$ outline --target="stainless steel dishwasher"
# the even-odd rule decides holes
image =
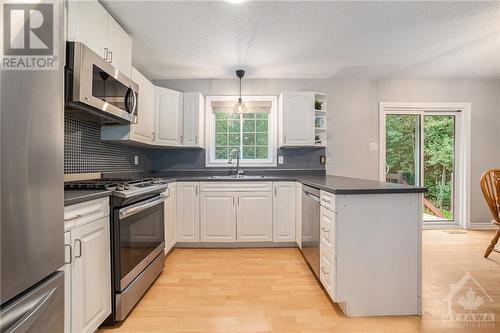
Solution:
[[[319,279],[320,261],[320,250],[319,246],[320,240],[320,192],[318,189],[303,185],[302,189],[302,253],[311,268]]]

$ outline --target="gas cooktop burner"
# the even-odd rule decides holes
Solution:
[[[65,183],[65,190],[72,190],[79,189],[83,190],[93,189],[112,190],[115,195],[122,196],[131,196],[148,192],[149,190],[153,191],[166,186],[165,182],[163,178],[143,178],[141,179],[126,178],[122,179],[105,179],[81,181],[69,182]],[[123,192],[118,195],[117,192]]]

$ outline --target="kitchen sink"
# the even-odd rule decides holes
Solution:
[[[266,176],[256,175],[215,175],[208,178],[213,179],[242,179],[240,180],[249,179],[264,179],[265,177]]]

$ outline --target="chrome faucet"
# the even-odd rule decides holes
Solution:
[[[232,162],[234,154],[236,154],[237,162],[237,166],[236,177],[238,177],[241,175],[243,175],[243,170],[240,169],[240,153],[239,149],[233,149],[230,153],[229,155],[230,159],[228,162],[228,164],[233,164],[233,162]]]

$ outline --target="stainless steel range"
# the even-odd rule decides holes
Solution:
[[[111,204],[111,238],[112,312],[104,324],[111,324],[124,319],[163,270],[164,266],[164,250],[165,246],[164,233],[164,193],[168,185],[160,178],[137,179],[113,179],[72,183],[67,183],[65,188],[80,189],[112,189]]]

